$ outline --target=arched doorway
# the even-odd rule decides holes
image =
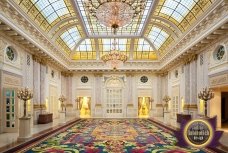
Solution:
[[[105,117],[114,118],[118,118],[123,117],[123,80],[120,79],[116,77],[112,77],[108,79],[107,78],[105,89],[105,108]]]

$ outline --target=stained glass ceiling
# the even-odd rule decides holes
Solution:
[[[113,34],[110,28],[102,26],[85,8],[85,0],[13,0],[34,22],[39,27],[49,36],[52,41],[56,42],[59,48],[75,60],[99,60],[101,56],[110,51],[113,46]],[[146,6],[140,15],[133,19],[131,23],[123,27],[120,27],[117,32],[117,49],[122,52],[123,52],[132,60],[156,60],[166,54],[170,47],[194,23],[195,23],[197,19],[215,0],[161,0],[157,1],[151,0],[146,0]],[[93,3],[97,3],[97,0],[92,0]]]

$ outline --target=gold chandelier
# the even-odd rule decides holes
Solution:
[[[113,42],[114,47],[110,52],[102,56],[101,59],[108,65],[113,69],[115,70],[116,69],[119,67],[120,67],[124,64],[123,63],[127,61],[127,56],[123,53],[122,53],[116,49],[116,40],[114,37],[114,44]]]
[[[118,28],[124,26],[128,24],[132,21],[132,19],[138,16],[142,11],[145,7],[145,0],[90,0],[86,1],[86,6],[88,11],[92,16],[96,17],[99,22],[104,26],[112,28],[113,30],[114,35],[116,35],[117,31]],[[123,63],[127,61],[127,56],[116,49],[116,38],[114,38],[113,49],[108,53],[102,56],[101,59],[110,66],[114,69],[116,69],[121,66],[123,65]]]

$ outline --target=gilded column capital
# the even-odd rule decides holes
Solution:
[[[47,64],[46,60],[42,59],[40,60],[40,64],[45,65],[43,66],[47,65]]]
[[[36,63],[41,63],[41,58],[36,55],[33,55],[32,57],[33,61],[38,62]]]
[[[62,76],[67,77],[73,77],[73,73],[69,72],[62,71],[61,74]]]
[[[197,60],[197,54],[189,54],[186,58],[184,64],[186,65],[192,62],[193,61]]]
[[[97,77],[102,77],[103,74],[101,73],[94,73],[94,76]]]
[[[158,75],[156,76],[160,76],[163,77],[168,75],[168,71],[164,71],[156,73]]]
[[[131,73],[126,73],[126,76],[129,77],[133,77],[135,75]]]

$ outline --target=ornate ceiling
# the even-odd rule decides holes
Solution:
[[[215,0],[146,0],[146,6],[139,16],[133,19],[131,23],[118,29],[117,35],[118,49],[129,57],[129,60],[139,60],[148,61],[161,60],[164,55],[168,53],[175,43],[182,38],[189,29],[200,17]],[[35,24],[42,31],[47,34],[48,38],[59,46],[63,52],[73,60],[77,61],[86,60],[100,60],[100,57],[112,49],[113,36],[111,29],[103,26],[85,9],[85,0],[13,0],[20,8]],[[92,0],[95,5],[97,4],[97,0]]]

